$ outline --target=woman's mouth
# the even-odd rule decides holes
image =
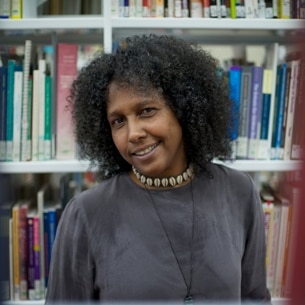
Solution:
[[[143,156],[149,153],[155,149],[158,145],[160,143],[157,143],[141,151],[134,153],[134,155],[139,156]]]

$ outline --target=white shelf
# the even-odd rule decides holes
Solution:
[[[94,168],[90,170],[90,166],[89,162],[83,161],[74,160],[68,161],[59,161],[54,160],[50,161],[24,162],[0,162],[0,173],[52,173],[75,172],[79,172],[94,171]],[[246,160],[236,160],[238,161],[226,162],[217,162],[233,168],[238,170],[250,172],[269,171],[291,171],[296,170],[300,168],[301,162],[299,161],[264,161],[256,160],[252,161]]]
[[[287,31],[300,29],[304,29],[304,21],[300,19],[239,19],[225,18],[221,19],[213,18],[107,18],[111,23],[111,28],[132,28],[145,29],[149,28],[154,29],[158,28],[167,29],[211,29],[234,30],[280,30]],[[26,18],[17,20],[7,19],[0,19],[0,29],[4,30],[49,29],[73,29],[78,28],[82,29],[99,28],[104,28],[104,17],[97,15],[72,16],[66,15],[65,16],[61,16],[34,18]]]
[[[149,28],[192,29],[214,29],[233,30],[231,29],[240,30],[289,30],[304,29],[304,21],[299,19],[245,19],[247,18],[239,19],[225,18],[221,19],[215,18],[112,18],[112,28]]]
[[[48,30],[57,29],[99,29],[104,27],[104,18],[100,16],[83,16],[67,16],[61,17],[55,16],[57,17],[39,18],[27,18],[15,20],[9,19],[0,19],[0,30],[38,30],[46,29]]]

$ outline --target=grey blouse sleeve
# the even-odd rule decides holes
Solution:
[[[252,186],[249,205],[248,215],[247,219],[248,225],[248,229],[245,246],[244,253],[242,260],[242,280],[241,295],[242,299],[263,300],[269,303],[270,299],[270,294],[266,286],[266,276],[265,259],[266,255],[265,242],[265,238],[264,215],[261,202],[257,191],[253,182],[252,181]]]
[[[75,301],[80,300],[84,301],[93,299],[94,267],[90,254],[89,238],[87,221],[84,212],[73,198],[66,207],[61,217],[58,227],[52,252],[49,276],[48,288],[46,298],[46,303],[69,301]]]

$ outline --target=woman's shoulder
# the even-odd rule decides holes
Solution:
[[[224,164],[218,163],[211,163],[208,168],[208,170],[213,180],[216,181],[228,183],[232,183],[237,184],[241,186],[245,186],[252,187],[254,182],[252,178],[249,174],[249,173],[232,168]]]
[[[126,195],[126,191],[130,190],[130,185],[129,178],[127,174],[120,174],[107,179],[100,181],[95,185],[73,196],[73,198],[69,201],[68,205],[73,205],[75,209],[79,209],[87,211],[93,211],[112,204],[113,206],[113,202],[118,202],[122,196]]]

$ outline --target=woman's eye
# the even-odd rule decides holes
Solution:
[[[155,109],[153,108],[145,108],[144,110],[143,108],[142,114],[148,116],[153,114]]]
[[[124,121],[123,118],[117,118],[113,120],[111,125],[115,127],[118,127],[122,125]]]

